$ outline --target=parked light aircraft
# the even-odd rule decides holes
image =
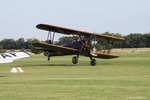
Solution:
[[[33,46],[40,49],[44,51],[44,55],[48,57],[48,60],[50,60],[50,57],[53,56],[70,55],[77,55],[72,58],[72,63],[77,65],[80,54],[81,55],[87,56],[89,57],[91,61],[90,62],[91,66],[95,66],[96,64],[96,60],[92,58],[99,58],[108,59],[120,57],[115,55],[110,54],[110,52],[114,42],[117,42],[125,40],[123,38],[119,38],[117,37],[104,35],[98,34],[82,31],[72,29],[68,28],[46,24],[38,24],[36,27],[39,29],[48,31],[47,42],[40,42],[33,44]],[[56,33],[58,33],[68,35],[74,35],[72,36],[78,35],[79,37],[79,39],[77,40],[75,40],[71,43],[59,45],[55,45],[53,42],[55,34]],[[108,52],[98,52],[94,49],[96,49],[97,40],[98,42],[99,40],[103,41],[107,43]]]
[[[31,55],[29,53],[25,52],[11,52],[7,53],[0,53],[0,63],[10,63],[14,61],[12,60],[14,60],[27,57],[31,57]]]

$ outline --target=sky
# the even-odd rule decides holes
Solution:
[[[123,35],[123,36],[128,35],[131,33],[149,33],[150,31],[150,0],[0,0],[1,4],[0,5],[0,41],[6,38],[7,39],[12,39],[16,40],[20,38],[28,39],[32,38],[36,38],[42,41],[47,39],[47,31],[40,30],[36,28],[37,23],[38,24],[51,24],[53,25],[65,27],[89,32],[102,33],[108,32],[113,33],[119,33]],[[61,35],[57,34],[54,39],[57,40]]]

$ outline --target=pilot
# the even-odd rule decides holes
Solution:
[[[52,41],[50,40],[48,40],[47,43],[52,44]]]

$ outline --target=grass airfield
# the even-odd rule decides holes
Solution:
[[[3,100],[149,100],[150,98],[150,53],[128,53],[124,54],[117,54],[121,58],[107,60],[97,59],[97,66],[90,66],[90,61],[88,57],[80,56],[78,65],[75,65],[72,64],[71,60],[73,56],[68,56],[52,57],[50,63],[47,58],[41,55],[34,55],[30,58],[27,58],[16,60],[12,63],[4,64],[0,64],[0,99]],[[8,72],[14,67],[21,67],[24,72],[22,73],[12,73]]]

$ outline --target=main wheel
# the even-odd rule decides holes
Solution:
[[[49,56],[47,60],[50,61],[50,57]]]
[[[75,56],[72,58],[72,62],[73,64],[77,64],[78,62],[78,57]]]
[[[96,64],[96,60],[94,59],[92,59],[90,63],[92,65],[90,66],[95,66]]]

